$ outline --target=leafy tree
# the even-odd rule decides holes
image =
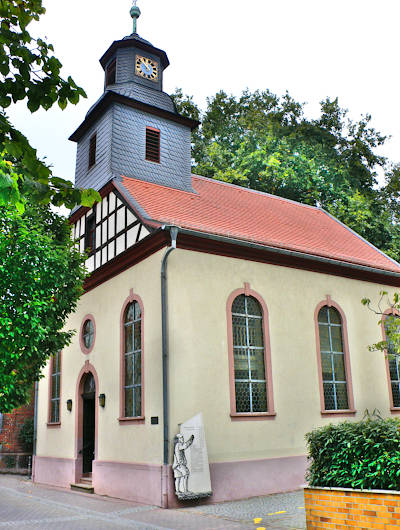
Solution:
[[[13,206],[0,206],[0,411],[7,412],[27,402],[33,383],[41,377],[41,370],[49,357],[70,343],[74,332],[63,329],[67,318],[76,307],[77,301],[82,293],[82,286],[85,275],[84,258],[74,246],[71,236],[70,227],[65,219],[53,213],[49,207],[32,203],[27,205],[23,215],[19,214]]]
[[[202,120],[201,128],[194,134],[192,154],[195,173],[324,208],[361,235],[396,259],[400,259],[399,203],[400,193],[400,166],[390,166],[387,160],[377,154],[377,147],[382,146],[387,138],[370,126],[371,116],[367,115],[355,122],[347,118],[347,111],[340,107],[337,99],[326,99],[322,101],[319,119],[310,120],[304,115],[304,104],[297,102],[287,93],[281,98],[267,90],[251,92],[246,90],[237,98],[222,91],[207,100],[207,109],[202,113],[191,97],[185,96],[179,88],[173,95],[177,110],[190,117]],[[377,184],[377,171],[386,171],[386,184],[380,188]]]
[[[382,352],[389,357],[400,355],[400,293],[394,293],[392,301],[389,298],[388,291],[381,291],[379,301],[375,307],[372,306],[370,298],[362,298],[361,303],[374,313],[380,316],[380,320],[378,322],[378,326],[384,325],[386,338],[383,340],[375,343],[368,347],[369,351],[378,351]],[[389,309],[389,313],[385,310]]]
[[[24,198],[27,194],[38,202],[49,203],[58,206],[63,204],[71,208],[76,204],[90,206],[100,196],[93,190],[80,190],[73,187],[71,182],[52,175],[51,169],[38,158],[37,153],[23,134],[12,126],[6,114],[6,109],[14,102],[25,100],[30,111],[35,113],[40,107],[48,111],[56,102],[62,110],[70,103],[77,104],[81,97],[86,97],[85,92],[69,76],[66,81],[61,75],[61,63],[53,54],[53,46],[42,39],[34,39],[27,30],[28,25],[46,12],[41,0],[0,0],[0,179],[0,206],[14,204],[22,212],[24,208]],[[5,164],[8,160],[12,165]]]

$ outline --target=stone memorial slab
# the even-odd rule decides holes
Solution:
[[[177,497],[181,500],[190,500],[208,497],[212,495],[208,456],[202,412],[180,425],[180,433],[174,438],[174,454],[173,469],[175,481],[175,490]]]

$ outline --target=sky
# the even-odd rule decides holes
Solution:
[[[220,90],[237,95],[244,89],[268,89],[279,95],[288,91],[292,97],[307,104],[306,111],[309,116],[317,116],[320,101],[326,97],[338,97],[341,106],[349,109],[351,118],[356,119],[369,112],[373,118],[373,127],[392,137],[380,152],[395,162],[400,161],[400,124],[398,102],[400,89],[398,24],[400,17],[400,0],[191,0],[137,0],[142,13],[138,23],[138,33],[157,47],[166,50],[171,63],[164,75],[164,90],[169,93],[180,87],[204,108],[207,98]],[[55,175],[74,180],[76,145],[67,139],[83,120],[88,109],[103,92],[103,71],[98,60],[114,40],[118,40],[132,32],[132,20],[128,14],[133,0],[43,0],[48,13],[30,27],[32,34],[47,38],[55,47],[55,55],[62,61],[64,78],[70,75],[86,91],[88,98],[75,106],[69,105],[65,111],[56,108],[31,114],[23,101],[7,110],[14,125],[25,133],[42,158],[52,166]]]

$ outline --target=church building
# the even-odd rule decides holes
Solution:
[[[206,502],[216,502],[296,489],[305,483],[306,459],[305,433],[330,422],[361,420],[366,409],[378,409],[383,417],[400,413],[400,376],[398,360],[368,351],[368,345],[383,339],[377,316],[360,304],[364,296],[376,301],[382,289],[392,294],[400,285],[400,265],[320,208],[191,174],[191,132],[200,124],[179,114],[170,96],[163,91],[163,74],[169,64],[167,54],[136,34],[139,9],[133,5],[134,33],[112,43],[99,61],[104,71],[104,92],[69,139],[77,143],[76,186],[97,189],[103,199],[92,208],[78,207],[70,216],[74,239],[82,252],[87,252],[88,279],[76,312],[70,316],[66,328],[78,330],[71,345],[52,357],[39,384],[37,415],[37,445],[33,474],[34,482],[66,487],[73,485],[96,493],[164,507],[182,506],[174,492],[173,440],[183,422],[202,412],[210,467],[212,495]]]

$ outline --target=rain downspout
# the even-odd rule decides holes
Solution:
[[[34,395],[35,393],[34,400],[34,428],[32,458],[32,460],[31,479],[33,483],[35,479],[35,466],[37,443],[37,426],[38,404],[38,383],[36,380],[35,384]]]
[[[170,254],[176,247],[176,242],[178,234],[178,227],[173,226],[163,228],[170,231],[171,241],[171,245],[164,254],[161,267],[161,298],[162,320],[162,353],[163,387],[163,456],[162,479],[162,508],[168,508],[168,483],[169,445],[169,426],[168,381],[168,317],[167,292],[167,261]]]

